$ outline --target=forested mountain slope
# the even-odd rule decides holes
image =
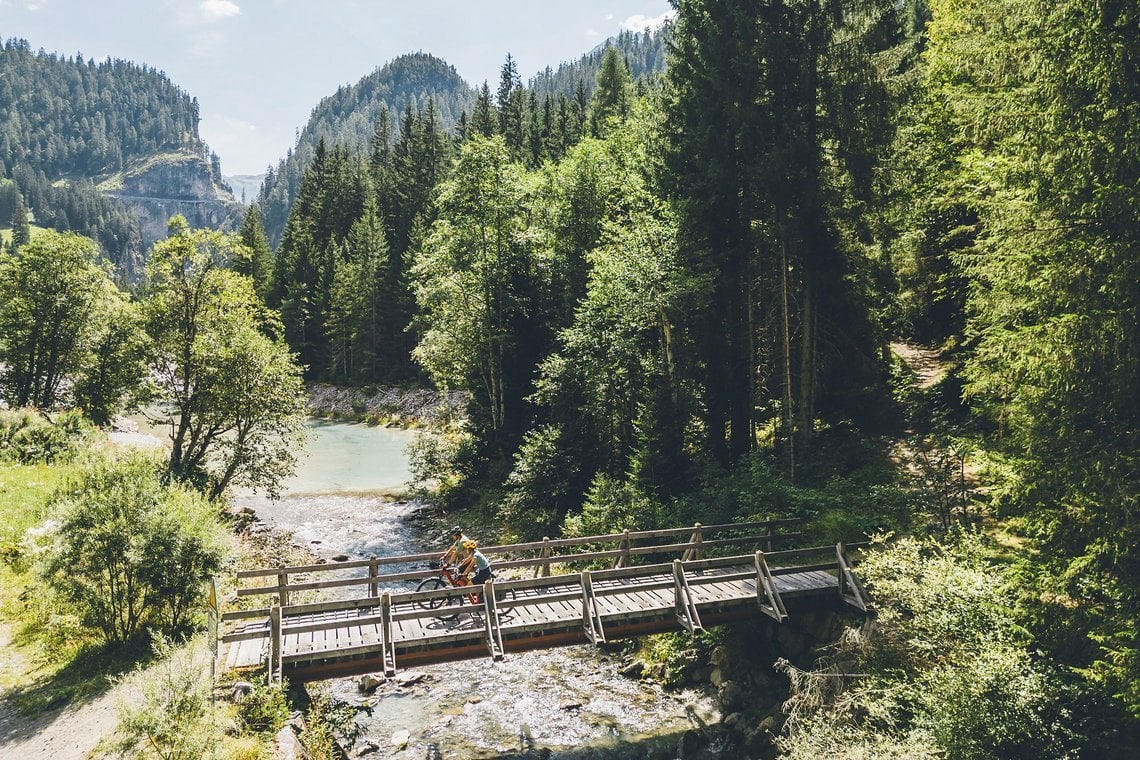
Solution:
[[[299,188],[303,172],[312,160],[318,144],[322,137],[329,144],[341,144],[353,149],[361,149],[368,144],[383,110],[387,110],[398,131],[407,110],[419,112],[431,101],[441,127],[451,132],[464,111],[470,111],[476,94],[451,65],[424,52],[399,56],[351,86],[342,87],[315,107],[308,123],[300,133],[297,144],[277,166],[268,171],[259,196],[266,231],[274,246],[279,242],[290,208]]]
[[[643,76],[663,72],[667,64],[667,42],[671,27],[670,23],[657,29],[647,29],[640,32],[623,31],[574,61],[560,63],[556,69],[547,67],[530,80],[529,89],[535,92],[539,97],[562,94],[572,98],[580,81],[587,95],[592,95],[596,76],[601,67],[606,47],[617,47],[635,80]]]
[[[198,102],[155,68],[115,59],[98,62],[33,50],[26,40],[12,39],[0,49],[0,176],[14,181],[38,226],[81,232],[97,240],[108,258],[129,276],[156,235],[136,220],[136,213],[162,217],[157,226],[164,228],[168,212],[147,201],[114,201],[107,194],[136,196],[139,185],[147,187],[148,197],[192,202],[191,222],[216,226],[229,222],[228,191],[221,180],[219,158],[210,152],[198,133]],[[164,168],[157,178],[152,172],[159,163]],[[215,204],[209,208],[199,208],[203,202]]]
[[[311,161],[321,137],[330,146],[340,144],[352,150],[363,150],[373,137],[382,113],[386,110],[390,122],[385,128],[392,142],[403,127],[407,114],[421,114],[431,100],[439,130],[451,134],[462,133],[480,108],[478,90],[461,79],[452,66],[426,53],[417,53],[397,57],[351,87],[343,87],[320,103],[313,111],[294,148],[266,176],[259,197],[266,232],[274,247],[279,243],[291,207],[300,186],[302,173]],[[515,62],[509,56],[504,68],[511,84],[505,91],[501,81],[497,92],[487,88],[482,94],[487,103],[508,94],[515,98],[517,143],[528,142],[532,134],[543,133],[534,142],[557,143],[556,153],[575,140],[607,48],[616,46],[634,79],[665,70],[667,26],[654,31],[623,32],[574,61],[560,64],[556,70],[548,67],[531,80],[528,87],[522,87]],[[532,149],[532,163],[540,162],[543,148]]]

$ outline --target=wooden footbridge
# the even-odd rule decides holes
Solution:
[[[273,596],[276,603],[264,608],[224,612],[221,619],[231,628],[221,636],[228,668],[268,664],[270,675],[302,681],[383,671],[390,675],[402,667],[484,656],[500,659],[507,653],[679,630],[700,631],[704,626],[766,615],[781,624],[797,611],[844,603],[865,612],[869,604],[843,545],[772,551],[798,538],[797,520],[772,521],[633,532],[482,548],[499,572],[533,568],[533,577],[489,582],[480,589],[447,586],[430,590],[402,589],[438,574],[427,564],[438,552],[296,567],[283,567],[238,572],[239,582],[271,584],[239,588],[238,597]],[[573,569],[606,563],[606,569]]]

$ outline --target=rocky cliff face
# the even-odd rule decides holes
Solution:
[[[182,214],[193,228],[205,228],[229,231],[240,225],[244,209],[228,190],[214,181],[209,164],[200,156],[185,154],[167,154],[155,157],[102,185],[106,193],[117,198],[135,212],[139,219],[143,250],[147,252],[153,243],[166,237],[169,218]]]

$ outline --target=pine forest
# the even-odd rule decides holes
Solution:
[[[659,29],[623,33],[586,55],[523,81],[516,58],[506,54],[498,81],[467,84],[450,64],[424,52],[403,55],[322,100],[233,230],[198,229],[175,216],[166,238],[141,251],[136,219],[95,184],[155,155],[186,150],[222,171],[198,133],[198,102],[149,66],[48,55],[13,39],[0,52],[0,391],[0,505],[14,511],[21,469],[50,484],[43,506],[0,529],[0,580],[78,605],[91,639],[68,656],[115,651],[149,630],[170,649],[202,626],[191,600],[205,578],[241,568],[308,563],[232,549],[235,488],[278,494],[296,462],[316,389],[424,391],[459,400],[454,416],[425,421],[410,451],[411,497],[442,525],[474,526],[486,545],[783,519],[802,520],[803,546],[869,542],[856,563],[876,610],[738,677],[721,676],[754,635],[730,626],[662,636],[621,651],[668,688],[711,688],[728,737],[678,752],[681,758],[1130,758],[1140,739],[1140,7],[1126,0],[783,0],[673,0],[674,18]],[[139,592],[137,607],[83,585],[63,560],[94,551],[101,516],[131,491],[146,517],[114,519],[171,528],[137,538],[140,590],[165,554],[183,563],[182,587]],[[158,459],[84,454],[122,412],[166,408],[170,438]],[[0,591],[0,621],[29,640],[52,641],[51,604]],[[287,697],[255,687],[221,746],[238,758],[235,736],[265,737]],[[309,722],[345,742],[347,724],[316,697]],[[152,732],[137,757],[195,757],[163,750],[174,738]],[[70,528],[50,545],[27,534],[50,516]],[[140,716],[119,733],[138,740],[149,730]],[[1,700],[28,694],[0,678]],[[88,578],[108,577],[93,555]],[[131,278],[120,263],[134,244]],[[347,417],[369,420],[360,403]]]

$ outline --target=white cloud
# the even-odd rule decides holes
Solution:
[[[47,6],[49,0],[29,0],[25,5],[26,10],[30,12],[35,12],[40,10]]]
[[[592,28],[588,28],[585,32],[586,37],[596,37],[600,36],[598,31]]]
[[[242,14],[241,13],[241,8],[231,0],[204,0],[200,4],[200,11],[203,18],[207,21],[216,21]]]
[[[676,18],[676,10],[669,10],[657,16],[653,17],[640,14],[636,14],[628,17],[622,22],[621,27],[626,30],[637,32],[643,31],[645,28],[656,29],[663,25],[666,21]]]
[[[609,21],[613,19],[615,15],[611,14],[606,14],[605,16],[605,20]]]

